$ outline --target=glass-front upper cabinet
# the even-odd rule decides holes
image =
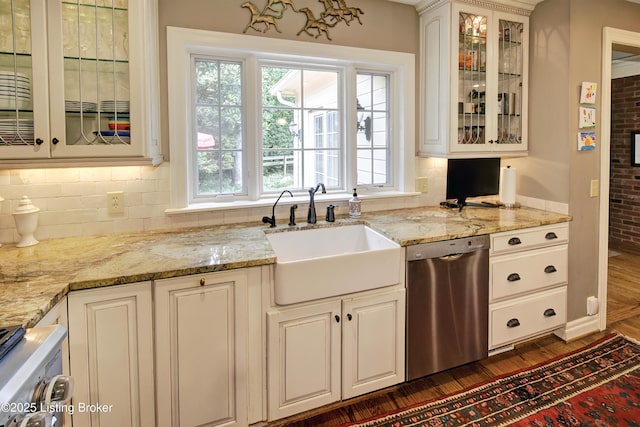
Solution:
[[[512,155],[527,155],[527,122],[526,117],[528,60],[528,13],[518,10],[508,13],[488,7],[480,7],[459,1],[447,3],[421,15],[423,51],[426,56],[421,67],[425,89],[423,101],[425,115],[419,150],[420,155],[457,157]]]
[[[43,126],[46,120],[46,97],[37,97],[42,92],[46,92],[46,87],[43,83],[47,74],[39,74],[36,65],[39,61],[46,58],[46,49],[42,48],[43,40],[32,36],[32,8],[29,0],[0,0],[0,71],[0,154],[10,152],[13,156],[30,155],[35,144],[41,144],[48,136],[48,129]],[[36,139],[36,121],[41,125]]]
[[[9,159],[54,158],[150,158],[157,163],[160,149],[155,134],[157,107],[157,65],[155,53],[157,49],[156,0],[0,0],[0,33],[11,34],[10,41],[3,40],[0,62],[0,75],[8,85],[0,86],[0,105],[2,120],[0,124],[0,158]]]

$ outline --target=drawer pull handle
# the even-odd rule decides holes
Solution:
[[[546,309],[543,314],[544,314],[545,317],[552,317],[556,315],[556,313],[554,309],[550,308],[548,309]]]
[[[544,272],[547,273],[553,273],[557,272],[557,270],[554,265],[550,265],[546,267],[545,266]]]
[[[205,279],[201,278],[199,282],[200,286],[205,286]]]
[[[514,237],[510,239],[509,238],[508,244],[511,246],[513,246],[521,244],[522,242],[518,237]]]
[[[521,280],[521,278],[518,273],[511,273],[507,278],[507,279],[509,282],[513,282]]]
[[[556,233],[552,232],[548,232],[545,236],[545,239],[550,240],[557,239],[558,237]]]
[[[520,326],[520,323],[518,319],[516,318],[511,318],[507,323],[507,327],[512,328]]]

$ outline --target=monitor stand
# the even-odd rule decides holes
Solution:
[[[441,206],[453,209],[457,208],[460,212],[465,206],[478,207],[499,208],[498,204],[487,202],[467,202],[466,197],[458,198],[456,202],[445,201],[440,203]]]

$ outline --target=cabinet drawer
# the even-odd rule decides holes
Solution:
[[[490,299],[493,301],[565,283],[568,279],[568,248],[566,244],[554,247],[534,250],[516,254],[497,257],[492,257],[490,261]]]
[[[568,223],[547,226],[497,233],[491,235],[491,254],[499,254],[515,252],[548,246],[556,245],[568,242],[569,234]]]
[[[566,323],[566,308],[567,294],[566,287],[561,287],[532,296],[515,299],[507,303],[491,304],[490,309],[490,335],[489,340],[491,349],[508,344],[560,327]]]

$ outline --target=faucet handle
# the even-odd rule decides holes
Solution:
[[[266,224],[270,224],[270,228],[272,228],[276,227],[276,225],[275,216],[270,217],[272,218],[265,216],[262,217],[262,222]]]
[[[334,210],[335,206],[331,204],[327,206],[326,221],[329,222],[335,222],[335,217]]]

